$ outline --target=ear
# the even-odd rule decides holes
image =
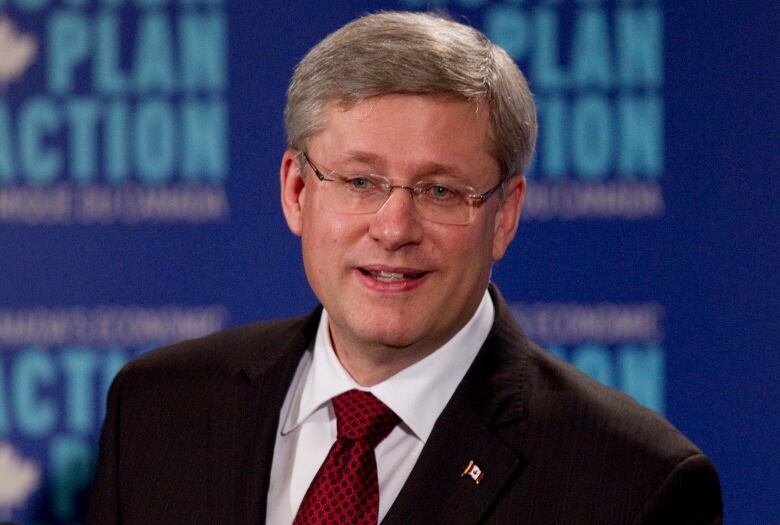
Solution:
[[[289,147],[285,152],[282,158],[280,169],[281,196],[282,208],[289,228],[294,234],[300,236],[303,229],[303,208],[305,193],[305,186],[301,172],[301,166],[299,161],[298,150]]]
[[[515,236],[517,231],[526,189],[526,180],[523,175],[518,174],[509,178],[506,188],[505,199],[501,205],[496,215],[493,241],[492,256],[493,261],[497,261],[501,259],[509,245]]]

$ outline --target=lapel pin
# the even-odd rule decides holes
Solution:
[[[480,483],[484,476],[484,472],[475,464],[473,460],[470,460],[468,464],[460,477],[463,477],[467,475],[471,477],[477,485]]]

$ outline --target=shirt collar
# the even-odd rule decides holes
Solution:
[[[495,314],[493,304],[487,289],[474,315],[459,332],[439,349],[382,382],[366,389],[356,383],[340,363],[333,348],[329,334],[327,312],[323,309],[311,360],[303,365],[301,379],[298,384],[283,430],[285,434],[295,429],[332,398],[353,388],[370,391],[396,413],[404,424],[422,441],[426,442],[436,421],[474,360],[492,327]]]

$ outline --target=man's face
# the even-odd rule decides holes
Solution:
[[[333,183],[319,180],[308,165],[300,178],[297,150],[286,151],[281,168],[283,209],[292,232],[301,236],[305,271],[313,291],[330,315],[331,336],[337,353],[386,352],[386,359],[415,362],[440,346],[455,334],[474,313],[488,284],[492,262],[501,258],[516,231],[525,183],[521,176],[510,179],[505,202],[497,192],[477,210],[473,221],[467,225],[440,224],[420,218],[408,190],[394,189],[380,210],[372,214],[348,214],[333,208],[322,186]],[[409,186],[424,180],[447,180],[470,186],[482,194],[500,181],[499,166],[489,153],[487,106],[437,96],[400,94],[369,98],[346,110],[334,104],[329,110],[326,128],[310,140],[306,154],[323,173],[357,174],[374,173],[386,176],[394,184]],[[388,273],[403,274],[403,278],[388,279]]]

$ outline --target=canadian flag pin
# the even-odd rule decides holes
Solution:
[[[480,483],[484,477],[484,472],[475,464],[473,460],[470,460],[468,464],[462,473],[461,477],[467,476],[471,477],[476,484]]]

